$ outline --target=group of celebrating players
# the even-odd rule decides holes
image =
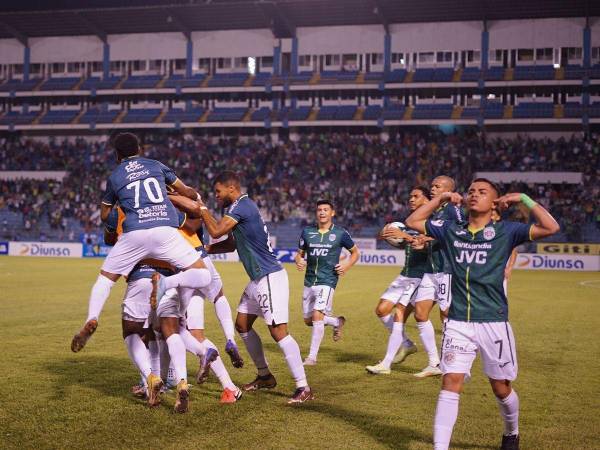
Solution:
[[[265,356],[261,339],[252,326],[260,315],[283,353],[297,388],[287,402],[295,405],[315,398],[303,366],[315,365],[326,326],[333,327],[333,340],[340,340],[346,318],[332,316],[333,295],[339,278],[359,260],[359,250],[346,230],[333,223],[334,205],[325,199],[316,203],[316,224],[302,230],[295,260],[298,270],[305,270],[303,301],[304,322],[313,328],[309,353],[303,362],[298,342],[288,333],[289,285],[286,271],[274,255],[267,227],[256,204],[243,192],[238,174],[225,170],[213,182],[215,200],[225,213],[218,221],[194,189],[186,185],[163,163],[142,157],[139,140],[131,133],[120,133],[113,141],[119,164],[109,177],[101,206],[106,242],[114,245],[105,260],[90,295],[87,321],[71,342],[73,352],[81,351],[97,328],[99,315],[114,283],[123,275],[128,283],[122,307],[123,337],[130,357],[141,374],[141,382],[134,392],[146,398],[149,406],[158,406],[165,387],[176,387],[175,412],[188,412],[189,398],[186,350],[200,358],[196,382],[203,383],[212,371],[223,386],[222,403],[235,403],[245,391],[274,388],[277,383]],[[447,449],[458,412],[459,396],[478,351],[504,421],[502,449],[519,448],[519,399],[510,382],[517,376],[516,344],[508,319],[508,307],[505,286],[505,268],[514,248],[527,241],[544,238],[557,232],[560,226],[548,212],[525,194],[513,193],[502,196],[493,182],[483,178],[474,179],[465,197],[455,192],[454,180],[443,175],[434,179],[430,188],[418,186],[409,193],[410,216],[405,220],[408,229],[385,226],[379,236],[384,239],[403,239],[406,249],[406,266],[381,297],[375,313],[390,332],[385,359],[365,369],[372,374],[390,374],[392,362],[401,362],[417,348],[404,332],[404,324],[414,310],[419,335],[430,362],[416,377],[443,375],[433,426],[434,449]],[[232,381],[216,346],[204,335],[204,302],[212,302],[226,340],[225,350],[235,368],[244,364],[235,340],[235,326],[258,372],[255,380],[238,388]],[[236,251],[250,280],[241,297],[234,326],[231,309],[223,291],[223,282],[208,255]],[[519,202],[529,209],[534,223],[528,224],[500,220],[498,213]],[[429,316],[437,301],[444,322],[440,356]],[[214,240],[205,246],[200,238],[203,227]]]

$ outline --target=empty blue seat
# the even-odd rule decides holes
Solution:
[[[68,124],[72,122],[75,118],[79,112],[78,110],[50,110],[40,119],[39,123],[44,124]]]
[[[453,105],[449,104],[419,104],[421,105],[416,105],[412,114],[412,118],[417,120],[422,119],[450,119],[452,114],[453,109]]]
[[[270,117],[271,110],[267,107],[261,107],[252,113],[251,118],[252,121],[263,121]]]
[[[222,107],[218,107],[213,109],[207,119],[208,122],[238,122],[242,120],[247,111],[247,107],[232,107],[228,108]]]
[[[404,80],[406,76],[407,71],[404,69],[394,69],[394,70],[388,73],[385,77],[385,82],[388,83],[402,83]]]
[[[158,116],[161,112],[161,109],[152,108],[154,109],[133,109],[129,110],[123,118],[121,122],[128,123],[152,123]]]
[[[80,80],[80,77],[67,77],[63,78],[50,78],[41,85],[39,90],[45,91],[46,90],[69,90],[73,89]]]
[[[31,123],[40,113],[39,111],[25,113],[21,113],[16,111],[10,111],[0,118],[0,125],[27,125]]]
[[[384,120],[402,120],[404,116],[406,109],[405,105],[395,104],[390,104],[383,109],[381,116]]]
[[[466,82],[470,82],[477,81],[480,79],[481,75],[481,71],[479,68],[475,67],[465,67],[461,75],[461,81]]]
[[[198,122],[205,112],[204,108],[197,107],[189,110],[184,110],[179,108],[175,108],[168,110],[166,114],[163,116],[162,121],[164,123],[187,122]]]
[[[160,75],[141,75],[139,76],[130,76],[122,83],[121,88],[124,89],[150,89],[155,87],[162,78]]]
[[[569,118],[578,118],[582,116],[583,110],[583,105],[579,103],[573,102],[569,102],[564,105],[564,117]]]
[[[381,117],[382,107],[379,105],[370,105],[365,108],[365,110],[363,116],[364,120],[377,120]]]
[[[120,112],[120,110],[110,110],[104,112],[97,108],[93,108],[86,111],[79,120],[79,123],[112,123],[116,118]]]
[[[525,103],[520,103],[513,108],[513,118],[550,118],[554,117],[554,105],[551,103],[543,103],[523,102]]]
[[[496,67],[491,67],[484,71],[483,76],[486,81],[502,81],[504,78],[504,68],[495,66]]]
[[[208,87],[224,87],[243,86],[249,75],[248,73],[217,73],[212,76],[208,83]]]

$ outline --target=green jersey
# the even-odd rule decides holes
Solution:
[[[409,278],[422,278],[425,273],[432,273],[432,267],[430,261],[429,252],[427,249],[419,250],[414,250],[409,244],[405,248],[405,264],[400,274]]]
[[[317,226],[309,226],[304,228],[299,239],[298,249],[305,252],[307,259],[307,264],[304,285],[308,287],[316,285],[324,285],[335,288],[339,277],[335,270],[335,266],[339,263],[340,256],[342,248],[349,250],[353,248],[355,244],[348,232],[343,228],[332,225],[327,231],[321,232]]]
[[[447,203],[444,205],[439,207],[431,216],[431,220],[446,220],[450,221],[463,222],[465,217],[464,212],[461,207],[458,206],[451,203]],[[429,261],[431,268],[431,272],[435,273],[444,272],[448,272],[444,259],[444,255],[438,242],[434,241],[428,244],[429,256]]]
[[[436,239],[439,243],[447,264],[448,271],[451,275],[451,304],[448,317],[453,320],[471,322],[503,322],[508,320],[508,306],[503,284],[505,267],[514,247],[530,240],[531,225],[509,221],[491,222],[481,230],[470,231],[468,224],[445,220],[428,220],[425,225],[426,234]]]

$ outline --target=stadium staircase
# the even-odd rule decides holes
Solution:
[[[513,68],[509,68],[505,70],[504,75],[504,81],[513,81],[514,77],[514,70]]]
[[[309,84],[312,85],[318,84],[320,81],[321,76],[320,75],[319,73],[314,73],[309,81]]]
[[[252,114],[254,111],[254,109],[251,109],[251,108],[247,110],[242,119],[242,122],[248,122],[251,120]]]
[[[411,72],[407,72],[405,77],[403,81],[401,82],[406,83],[412,83],[413,81],[415,72],[413,71],[409,71]]]
[[[559,119],[560,119],[564,118],[564,109],[563,105],[554,105],[554,118]]]
[[[84,82],[85,82],[86,78],[85,76],[82,76],[78,82],[73,86],[72,90],[76,91],[80,89]]]
[[[461,69],[456,70],[453,75],[452,82],[460,82],[462,77],[463,71],[462,67]]]
[[[45,82],[46,80],[44,79],[40,79],[38,83],[32,88],[32,91],[39,91],[41,87]]]
[[[207,75],[201,84],[201,87],[204,88],[208,87],[209,83],[213,76],[211,75]]]
[[[406,109],[403,116],[403,120],[411,120],[413,115],[414,107],[412,106],[410,106],[406,108]]]
[[[513,117],[513,106],[511,105],[506,105],[504,108],[503,119],[512,119]]]
[[[354,120],[363,120],[365,108],[363,107],[358,107],[355,112],[353,119]]]
[[[162,123],[162,121],[164,117],[167,113],[167,110],[162,110],[158,116],[154,119],[154,123]],[[165,79],[161,80],[164,81],[164,80]]]
[[[41,119],[48,113],[48,110],[44,111],[43,111],[30,123],[33,125],[37,125],[39,124]]]
[[[463,110],[463,108],[464,107],[456,105],[458,106],[454,106],[451,117],[451,119],[456,120],[461,118]]]
[[[123,110],[119,112],[119,113],[113,122],[114,123],[121,123],[123,119],[127,114],[128,111],[127,110]]]
[[[159,89],[164,87],[164,83],[166,82],[169,77],[166,74],[157,84],[155,87],[155,88]],[[163,117],[161,116],[160,116],[161,118]]]
[[[308,121],[316,121],[317,119],[319,110],[316,108],[312,108],[307,118]]]
[[[207,109],[202,115],[198,121],[202,123],[207,122],[208,117],[210,114],[210,110]]]
[[[564,80],[565,76],[565,72],[564,67],[560,67],[555,70],[555,79],[558,80]]]
[[[71,122],[71,124],[78,124],[80,119],[85,113],[86,111],[82,109],[75,117]]]
[[[357,76],[356,81],[354,81],[358,84],[364,84],[365,80],[365,74],[364,72],[360,72]]]
[[[127,75],[126,77],[124,77],[112,88],[115,89],[121,89],[124,82],[128,79]]]
[[[254,75],[250,75],[245,81],[243,85],[245,87],[249,87],[253,86],[253,83],[256,78],[256,76]]]

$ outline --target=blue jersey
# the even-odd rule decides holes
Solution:
[[[275,255],[269,241],[269,234],[265,223],[261,216],[257,206],[246,194],[242,194],[227,210],[225,215],[231,218],[237,223],[233,229],[233,234],[235,238],[237,251],[240,259],[247,273],[251,280],[256,280],[274,272],[282,270],[282,267]]]
[[[103,204],[112,206],[118,203],[126,216],[123,226],[123,232],[165,226],[178,227],[179,223],[177,211],[167,196],[166,186],[174,183],[178,179],[173,171],[158,161],[136,156],[122,161],[108,178],[106,189],[102,200]]]
[[[451,203],[447,203],[441,206],[434,212],[430,218],[432,220],[445,220],[460,223],[465,223],[465,214],[461,207]],[[445,256],[441,249],[440,245],[437,241],[429,242],[428,248],[429,250],[429,262],[431,266],[431,272],[435,273],[444,272],[448,273],[449,268],[447,263],[444,258]]]

